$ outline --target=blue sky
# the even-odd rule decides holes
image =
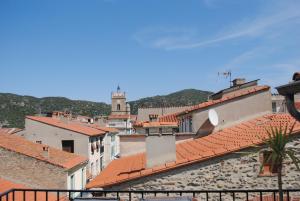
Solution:
[[[146,0],[9,0],[0,0],[0,91],[40,97],[49,96],[64,96],[69,98],[109,102],[111,91],[116,89],[118,84],[127,92],[129,100],[160,94],[165,94],[187,88],[216,91],[228,86],[228,80],[218,76],[218,72],[231,70],[234,77],[244,77],[248,80],[260,78],[262,84],[267,84],[273,87],[288,82],[295,71],[299,70],[300,62],[300,0]]]

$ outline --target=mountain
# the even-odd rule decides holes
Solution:
[[[101,114],[110,114],[110,105],[103,103],[92,102],[90,101],[72,100],[62,97],[52,97],[38,98],[30,96],[22,96],[13,94],[5,93],[0,93],[0,128],[2,123],[3,126],[23,128],[24,126],[24,117],[27,115],[33,115],[41,111],[45,112],[50,111],[72,111],[72,113],[77,114],[91,116]]]
[[[137,114],[138,108],[145,107],[159,107],[180,106],[188,106],[197,104],[206,101],[209,95],[213,94],[212,92],[199,90],[195,89],[187,89],[166,95],[156,96],[144,98],[134,101],[129,102],[131,107],[132,112],[133,114]]]
[[[74,114],[92,116],[101,114],[108,115],[111,109],[109,104],[88,101],[76,100],[72,100],[62,97],[52,97],[38,98],[30,96],[24,96],[7,93],[0,93],[0,126],[24,128],[24,119],[26,115],[33,115],[41,112],[54,111],[70,111]],[[193,105],[207,100],[208,95],[212,94],[212,92],[204,91],[193,89],[186,89],[181,91],[180,91],[163,96],[158,96],[143,98],[139,100],[129,102],[131,106],[133,114],[137,114],[138,107],[159,107]]]

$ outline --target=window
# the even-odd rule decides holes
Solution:
[[[94,144],[94,139],[91,139],[91,145],[90,143],[91,147],[91,151],[92,155],[93,155],[96,149],[95,142]]]
[[[272,160],[270,158],[271,153],[273,152],[269,151],[265,151],[267,150],[260,152],[260,158],[261,156],[260,160],[262,164],[262,169],[260,173],[262,175],[269,175],[271,176],[278,173],[278,165],[274,164],[272,167]]]
[[[98,158],[96,161],[97,173],[97,175],[100,171],[100,166]]]
[[[121,109],[121,108],[120,104],[117,104],[117,111],[120,111]]]
[[[72,140],[62,140],[62,150],[70,153],[74,153],[74,141]]]
[[[70,180],[70,186],[71,190],[74,190],[75,188],[75,176],[73,175],[71,175]],[[74,192],[73,194],[72,192],[70,196],[72,197],[70,198],[72,198],[76,197],[75,196]]]
[[[113,159],[115,155],[115,146],[111,146],[111,159]]]
[[[272,102],[272,110],[275,114],[277,111],[277,109],[276,102]]]
[[[71,189],[75,189],[75,179],[74,175],[71,175],[70,182],[71,184],[70,185]]]
[[[192,132],[192,117],[190,117],[189,120],[189,132]]]
[[[102,172],[103,169],[103,157],[100,157],[100,168]]]
[[[148,136],[150,133],[150,132],[149,128],[146,128],[145,131]]]
[[[94,175],[94,163],[92,161],[91,166],[91,173],[93,177]]]
[[[159,128],[159,134],[162,134],[163,132],[162,128]]]
[[[112,135],[111,138],[111,142],[115,142],[115,135]]]
[[[42,141],[35,141],[37,142],[35,143],[42,144]]]
[[[82,168],[81,179],[81,185],[82,183],[81,187],[82,185],[82,189],[84,189],[86,184],[85,179],[85,173],[84,168]]]

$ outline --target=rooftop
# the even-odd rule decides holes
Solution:
[[[23,129],[17,128],[0,128],[0,132],[3,133],[14,134],[18,132],[23,131]]]
[[[94,128],[81,124],[70,121],[66,122],[64,122],[58,118],[47,117],[37,116],[27,116],[26,118],[34,121],[38,121],[38,122],[53,126],[68,130],[76,132],[82,134],[90,136],[96,136],[105,135],[106,133],[106,131]]]
[[[2,193],[10,190],[11,189],[28,189],[28,187],[21,184],[18,184],[7,180],[2,178],[0,178],[0,193]],[[44,192],[37,192],[36,196],[37,200],[41,201],[45,201],[46,199],[46,193]],[[15,194],[14,201],[23,201],[23,192],[15,192]],[[26,195],[26,200],[34,200],[34,192],[27,192]],[[57,200],[55,196],[50,194],[49,193],[47,201],[55,201]],[[66,200],[62,198],[61,198],[60,200]],[[12,200],[13,199],[8,199],[8,200]],[[8,197],[10,198],[10,196]],[[4,201],[4,198],[3,199]]]
[[[122,115],[110,115],[109,114],[108,119],[127,119],[136,120],[137,116],[135,115],[124,114]]]
[[[159,117],[159,122],[171,122],[178,123],[177,115],[180,113],[176,113],[172,114],[166,115]]]
[[[49,156],[45,157],[43,154],[43,147],[47,145],[35,143],[27,140],[21,137],[14,135],[10,135],[5,133],[1,133],[0,136],[0,148],[2,148],[11,151],[46,162],[66,169],[70,169],[76,166],[87,162],[88,159],[82,156],[81,156],[63,151],[50,147],[48,147]]]
[[[138,154],[118,159],[111,162],[94,180],[87,184],[87,188],[96,188],[107,187],[124,182],[159,173],[184,166],[194,163],[204,161],[216,157],[231,153],[242,149],[251,147],[262,143],[262,138],[267,136],[266,128],[273,126],[279,126],[280,124],[292,122],[296,120],[288,114],[269,114],[239,124],[222,130],[201,138],[189,140],[176,145],[176,161],[152,168],[146,168],[146,160],[145,153]],[[297,122],[294,129],[295,133],[300,131],[300,123]]]
[[[238,98],[252,94],[259,92],[266,91],[270,89],[270,87],[268,86],[254,86],[253,88],[237,91],[232,93],[232,94],[222,98],[215,100],[209,100],[205,102],[192,106],[188,109],[182,112],[178,113],[178,115],[183,115],[190,112],[200,109],[202,109],[218,104],[222,103]]]

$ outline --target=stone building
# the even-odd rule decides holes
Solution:
[[[146,153],[137,154],[121,158],[112,162],[96,179],[87,184],[87,188],[97,189],[100,188],[106,189],[131,190],[192,190],[253,189],[267,189],[276,187],[277,177],[276,170],[270,170],[270,164],[265,162],[266,155],[267,151],[263,144],[263,140],[267,135],[266,129],[279,126],[281,124],[292,123],[296,120],[287,114],[268,114],[245,121],[230,127],[222,129],[207,136],[183,142],[176,145],[176,159],[168,162],[160,161],[160,165],[148,166],[147,162],[148,158]],[[290,161],[286,161],[284,168],[284,174],[283,178],[284,188],[300,188],[300,172],[292,165],[290,165]],[[288,145],[295,147],[300,157],[300,123],[297,122],[294,129],[293,136]],[[157,147],[158,153],[162,153],[161,147]],[[259,168],[262,164],[264,169]],[[168,161],[168,157],[163,160]]]
[[[111,113],[108,117],[107,123],[107,127],[115,128],[119,130],[119,134],[132,134],[133,130],[133,122],[136,120],[136,116],[132,115],[131,114],[130,105],[126,101],[126,93],[121,91],[119,85],[116,92],[112,92],[111,97]]]
[[[0,136],[0,177],[7,180],[25,185],[32,188],[65,189],[84,189],[86,182],[86,167],[89,160],[85,157],[81,156],[59,150],[42,144],[34,143],[18,136],[1,133]]]
[[[126,190],[194,190],[250,189],[264,189],[276,187],[277,171],[271,169],[266,160],[268,152],[265,148],[263,143],[267,135],[266,129],[286,124],[291,124],[296,120],[287,114],[272,114],[272,108],[270,87],[257,85],[257,80],[246,83],[243,79],[235,82],[231,88],[225,89],[211,96],[208,101],[191,107],[184,111],[176,114],[179,124],[179,133],[190,133],[196,135],[191,139],[176,144],[176,136],[163,135],[146,136],[144,152],[126,156],[114,161],[93,181],[87,184],[87,188],[96,188]],[[284,166],[284,188],[300,188],[300,172],[296,171],[296,167],[289,165]],[[300,155],[300,123],[297,122],[289,146],[293,146]],[[218,120],[216,124],[208,116],[209,111],[215,111]],[[264,166],[261,171],[260,165]]]
[[[117,130],[110,128],[103,127],[90,123],[81,123],[72,121],[68,118],[62,117],[57,118],[55,117],[27,116],[25,120],[25,131],[21,135],[21,136],[31,141],[39,143],[43,143],[55,148],[87,157],[89,159],[88,170],[88,179],[93,178],[100,173],[100,172],[113,158],[112,153],[116,148],[112,139],[114,138],[118,132]]]

